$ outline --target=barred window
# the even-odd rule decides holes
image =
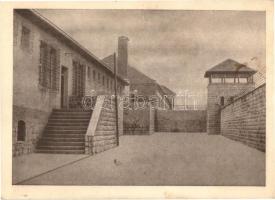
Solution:
[[[86,69],[85,65],[82,65],[78,62],[77,61],[73,61],[73,95],[76,96],[80,97],[84,96],[85,92],[85,78],[86,74],[85,67]]]
[[[98,81],[100,84],[100,73],[98,71]]]
[[[94,82],[96,78],[96,72],[97,71],[93,70],[93,78]]]
[[[109,89],[109,78],[107,78],[107,89]]]
[[[44,87],[49,89],[58,90],[59,82],[59,54],[57,50],[49,45],[45,42],[41,41],[40,44],[40,63],[39,84]]]

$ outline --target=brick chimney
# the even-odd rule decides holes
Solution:
[[[128,41],[129,41],[128,37],[124,36],[120,36],[118,39],[118,51],[117,66],[118,64],[117,70],[118,74],[122,76],[123,78],[127,79],[128,74],[127,76],[128,60]]]

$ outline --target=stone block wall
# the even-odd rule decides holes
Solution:
[[[36,144],[39,139],[40,138],[44,128],[46,126],[48,118],[50,114],[49,112],[40,111],[35,109],[26,108],[21,106],[13,106],[13,126],[12,131],[13,137],[12,152],[13,156],[18,156],[34,152]],[[18,127],[18,121],[20,121],[21,120],[25,122],[26,133],[25,140],[26,141],[18,141],[17,139]]]
[[[155,112],[152,108],[148,107],[145,108],[136,110],[125,109],[124,112],[124,119],[123,123],[124,133],[126,135],[148,135],[153,133],[154,131],[154,118]]]
[[[206,132],[206,111],[204,110],[173,110],[157,110],[156,113],[155,131],[160,132]]]
[[[115,103],[115,99],[110,96],[105,96],[103,104],[100,113],[98,121],[96,127],[94,135],[92,137],[92,153],[99,153],[117,146],[116,125],[116,114]],[[124,118],[121,115],[119,118],[119,124],[121,124],[120,120]],[[122,131],[120,127],[118,132]]]
[[[222,106],[221,103],[221,97],[224,97],[224,104],[227,104],[232,99],[247,91],[247,92],[253,90],[255,87],[253,83],[249,84],[245,83],[246,84],[220,83],[212,83],[208,85],[208,89],[207,108],[207,133],[210,134],[220,134],[220,123],[221,125],[220,118],[221,118],[220,114],[220,110]]]
[[[262,151],[265,151],[266,125],[266,88],[265,84],[252,91],[240,97],[230,104],[224,107],[221,111],[221,134],[226,137],[238,141]]]

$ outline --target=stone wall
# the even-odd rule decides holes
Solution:
[[[148,107],[145,108],[136,110],[124,109],[124,119],[123,123],[124,133],[126,135],[143,135],[152,134],[154,131],[154,120],[155,112],[152,108]]]
[[[86,148],[85,152],[88,154],[93,154],[101,152],[117,146],[116,125],[116,114],[115,101],[114,97],[110,96],[97,96],[97,102],[93,111],[92,117],[87,131],[86,138]],[[123,113],[119,107],[118,117],[119,121],[118,124],[119,134],[120,136],[123,132],[122,122],[123,118]]]
[[[21,107],[17,106],[13,106],[13,127],[12,132],[13,136],[13,140],[12,150],[13,156],[17,156],[34,152],[36,144],[40,137],[47,122],[50,113],[38,110]],[[18,124],[17,126],[19,120],[23,120],[25,122],[26,132],[25,141],[18,141],[17,138],[18,128]]]
[[[230,104],[226,105],[221,111],[221,134],[229,138],[243,143],[249,146],[253,147],[262,151],[265,151],[266,115],[266,87],[264,83],[263,85],[248,93],[240,97]]]
[[[156,111],[155,126],[155,131],[160,132],[206,132],[206,111],[204,110],[173,110],[174,111],[168,110],[158,110]]]
[[[254,84],[246,84],[248,83],[243,84],[223,83],[224,84],[218,83],[212,83],[208,85],[208,89],[207,110],[207,133],[210,134],[220,134],[220,121],[221,97],[224,97],[224,103],[227,104],[233,98],[235,98],[241,94],[245,93],[244,92],[253,90],[255,88]]]

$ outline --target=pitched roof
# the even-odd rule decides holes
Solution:
[[[162,90],[165,95],[172,95],[173,96],[177,94],[165,86],[164,85],[160,85],[160,86]]]
[[[146,84],[150,83],[152,84],[156,84],[156,81],[151,78],[135,68],[130,66],[128,66],[128,77],[130,81],[130,83],[135,84]]]
[[[113,73],[113,71],[103,62],[97,57],[93,54],[87,49],[80,44],[74,39],[46,18],[40,14],[40,13],[33,9],[15,9],[15,12],[28,19],[33,23],[40,27],[40,28],[46,30],[48,34],[49,33],[55,36],[59,40],[64,43],[71,48],[75,50],[82,56],[88,60],[99,65],[108,73],[114,74]],[[129,84],[123,78],[119,77],[120,80],[124,83]]]
[[[210,74],[219,73],[246,73],[250,75],[252,75],[257,72],[255,70],[250,68],[243,64],[241,64],[231,59],[228,59],[216,65],[207,71],[206,72],[204,76],[205,77],[209,77]]]

